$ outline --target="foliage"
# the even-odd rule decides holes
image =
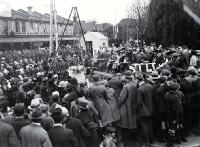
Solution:
[[[176,45],[186,45],[194,49],[198,49],[200,44],[200,27],[183,9],[183,5],[182,0],[152,0],[150,4],[149,11],[149,15],[148,20],[147,29],[145,33],[146,41],[150,43],[152,41],[156,42],[157,44],[161,44],[165,46]]]

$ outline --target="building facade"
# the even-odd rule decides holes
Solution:
[[[50,15],[48,14],[42,14],[35,11],[33,13],[32,8],[33,7],[28,7],[28,11],[27,11],[20,9],[16,11],[17,10],[10,10],[10,15],[4,16],[0,16],[0,49],[6,49],[10,48],[19,49],[25,48],[29,49],[35,46],[46,47],[48,47],[49,43],[50,27]],[[69,20],[66,30],[64,34],[63,41],[71,41],[76,40],[78,39],[73,36],[73,22]],[[57,14],[57,19],[58,29],[59,39],[63,35],[64,29],[66,25],[67,21],[67,19],[58,15]]]

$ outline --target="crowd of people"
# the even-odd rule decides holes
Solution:
[[[166,51],[161,47],[151,49],[151,47],[135,51],[126,46],[123,50],[112,50],[115,57],[111,57],[114,62],[105,65],[112,68],[113,76],[107,78],[107,80],[101,81],[99,75],[91,72],[90,87],[79,84],[76,78],[69,76],[67,69],[70,66],[66,59],[62,56],[54,58],[50,57],[42,60],[35,61],[32,59],[23,58],[12,60],[6,57],[1,57],[0,76],[0,146],[5,147],[100,147],[131,147],[135,146],[142,147],[152,147],[155,141],[165,142],[167,147],[173,147],[175,143],[187,142],[186,138],[192,134],[200,135],[200,117],[199,113],[200,107],[200,94],[199,90],[200,86],[200,69],[199,71],[197,52],[181,48]],[[151,62],[155,62],[157,66],[156,70],[150,73],[146,73],[129,69],[129,65],[123,68],[117,66],[113,66],[115,62],[130,64],[137,62],[142,62],[145,60]]]

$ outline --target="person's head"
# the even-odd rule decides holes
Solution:
[[[169,89],[173,91],[175,91],[179,89],[180,87],[180,85],[176,82],[178,81],[169,81],[168,84]]]
[[[29,110],[33,111],[41,108],[42,100],[39,98],[35,98],[31,100],[31,105],[27,108],[29,108]]]
[[[93,81],[96,82],[98,82],[100,78],[99,75],[95,74],[93,77]]]
[[[58,102],[60,98],[60,95],[58,91],[54,91],[52,94],[52,98],[53,102]]]
[[[5,113],[7,112],[8,102],[7,100],[4,96],[0,96],[0,112]]]
[[[137,77],[137,79],[139,82],[144,80],[144,75],[142,73],[138,73],[136,77]]]
[[[133,79],[132,71],[130,70],[126,70],[124,74],[125,77],[127,81],[132,81]]]
[[[167,80],[167,76],[162,75],[161,77],[160,75],[159,81],[161,84],[165,84]]]
[[[55,123],[62,123],[64,119],[65,115],[63,113],[61,108],[55,108],[52,113],[51,117],[52,117]]]
[[[197,69],[195,67],[191,66],[187,69],[187,72],[188,74],[193,76],[197,75]]]
[[[36,123],[40,123],[41,121],[45,116],[45,113],[44,115],[41,109],[37,109],[33,111],[29,114],[28,118],[29,117],[30,120],[31,118],[32,122]]]
[[[172,75],[178,74],[177,73],[177,68],[173,66],[170,68],[170,70]]]
[[[70,81],[70,83],[73,88],[77,88],[78,86],[78,80],[75,78],[71,78]]]
[[[24,103],[17,103],[14,107],[14,112],[15,116],[23,116],[24,114],[25,106],[24,108]]]

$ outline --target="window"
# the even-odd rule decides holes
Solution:
[[[36,23],[36,32],[38,35],[39,31],[39,25],[40,24]]]
[[[44,34],[48,33],[47,32],[47,24],[42,25],[44,26]]]
[[[16,33],[20,33],[19,22],[17,19],[15,22]]]
[[[33,24],[33,22],[30,22],[30,30],[31,28],[30,32],[33,33],[34,29]]]
[[[26,28],[25,21],[22,21],[22,33],[26,33]]]
[[[3,27],[4,35],[8,35],[8,20],[4,20],[3,23]]]

